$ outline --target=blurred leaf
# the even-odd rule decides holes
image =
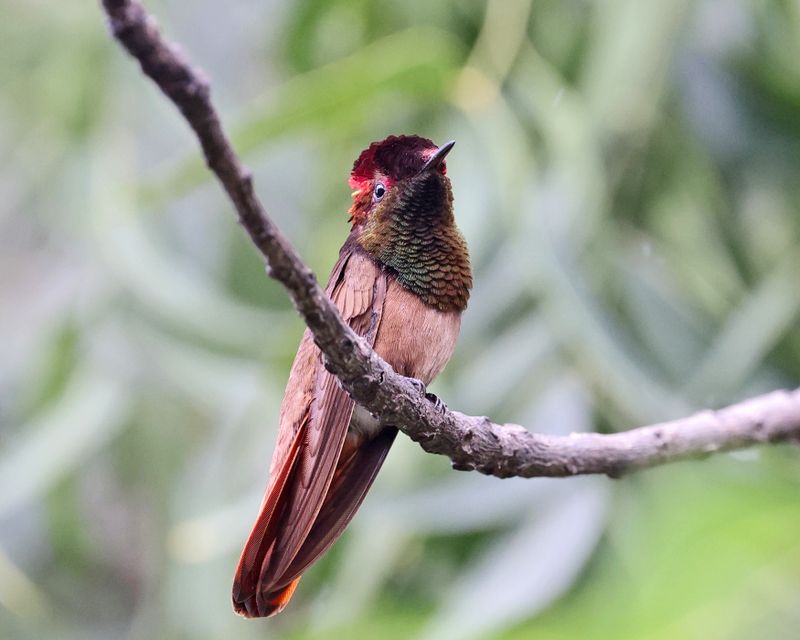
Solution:
[[[446,32],[424,27],[416,27],[384,38],[361,49],[350,57],[292,78],[286,82],[275,97],[267,93],[258,101],[265,105],[250,107],[250,115],[243,116],[241,124],[232,128],[233,143],[239,153],[246,157],[258,150],[267,142],[305,127],[342,126],[343,122],[357,122],[370,101],[387,91],[396,96],[406,94],[422,101],[434,101],[443,94],[451,81],[454,65],[460,51],[459,43]],[[145,188],[144,198],[150,208],[156,208],[165,198],[180,195],[211,176],[195,155],[174,169],[165,169],[155,183]]]
[[[427,638],[457,638],[465,640],[487,636],[522,618],[530,616],[550,604],[572,584],[598,540],[603,528],[607,504],[607,493],[596,480],[569,480],[573,490],[568,494],[564,491],[546,507],[530,518],[525,526],[499,539],[459,578],[445,599],[445,604],[422,637]],[[566,481],[559,485],[566,489]]]
[[[76,372],[60,397],[30,423],[19,430],[16,438],[0,457],[0,486],[7,488],[0,496],[0,518],[5,517],[16,508],[41,496],[66,475],[74,471],[118,433],[123,426],[127,410],[122,384],[101,372],[83,369]]]
[[[602,308],[597,296],[591,292],[575,258],[575,250],[568,237],[552,232],[546,219],[566,204],[558,187],[552,184],[550,189],[540,194],[534,200],[534,213],[529,224],[529,233],[520,240],[516,254],[525,265],[529,281],[542,289],[543,309],[551,326],[559,329],[558,339],[571,353],[588,376],[613,398],[618,408],[636,421],[646,423],[684,415],[690,411],[687,403],[659,380],[655,370],[642,360],[625,334],[617,328]]]
[[[581,81],[593,124],[601,135],[631,135],[646,130],[656,112],[658,93],[663,90],[670,61],[670,47],[692,4],[686,0],[667,3],[651,3],[634,0],[613,0],[606,5],[596,5],[587,49],[591,51],[582,70]]]
[[[44,595],[28,577],[19,570],[0,547],[0,602],[6,610],[22,618],[34,619],[46,616],[50,611],[50,605]]]
[[[685,377],[686,371],[696,366],[696,362],[704,347],[704,322],[681,304],[676,288],[663,268],[663,260],[658,251],[648,240],[642,240],[642,255],[634,255],[635,248],[620,257],[618,267],[625,289],[624,305],[627,312],[631,314],[632,333],[636,332],[645,343],[646,349],[659,363],[668,374],[671,380],[679,381]]]
[[[800,254],[795,251],[786,254],[780,262],[731,314],[722,329],[717,332],[715,339],[703,360],[686,383],[686,393],[702,404],[718,404],[721,398],[725,399],[742,384],[763,359],[765,355],[789,329],[797,326],[797,319],[800,312],[800,289],[797,285],[800,268]]]

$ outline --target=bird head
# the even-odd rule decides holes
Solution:
[[[444,160],[455,143],[451,141],[439,147],[430,140],[417,136],[391,136],[373,144],[361,153],[354,164],[349,183],[353,191],[353,203],[349,213],[353,228],[351,234],[354,242],[369,255],[391,271],[402,285],[417,295],[427,304],[443,311],[462,311],[466,306],[472,281],[467,245],[455,223],[453,212],[453,195]]]
[[[456,142],[452,141],[438,147],[431,140],[417,136],[391,136],[372,144],[360,154],[353,166],[349,181],[352,192],[352,205],[349,211],[353,226],[361,225],[368,221],[375,222],[392,218],[400,218],[411,223],[415,217],[431,218],[436,217],[452,218],[452,192],[446,169],[445,158]]]

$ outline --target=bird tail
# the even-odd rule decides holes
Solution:
[[[289,602],[304,571],[323,554],[339,537],[356,512],[373,482],[395,438],[397,429],[387,427],[371,440],[348,438],[337,462],[335,471],[322,505],[306,537],[293,549],[285,549],[284,553],[293,555],[288,562],[274,562],[273,553],[291,533],[285,525],[287,500],[281,498],[292,489],[294,470],[303,438],[299,431],[286,462],[271,484],[255,525],[244,547],[235,576],[232,598],[235,611],[245,617],[267,617],[279,613]],[[277,576],[273,568],[282,564],[285,568]]]

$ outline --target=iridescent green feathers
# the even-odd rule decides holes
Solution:
[[[453,212],[453,195],[444,163],[434,170],[420,171],[437,147],[429,140],[415,136],[393,136],[378,143],[374,143],[360,155],[353,168],[350,183],[355,190],[354,209],[363,208],[363,212],[353,210],[355,241],[370,255],[393,271],[398,281],[429,305],[443,311],[464,311],[473,281],[466,242],[455,224]],[[379,201],[365,198],[379,181],[387,188],[386,195]]]

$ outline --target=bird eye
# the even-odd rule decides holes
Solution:
[[[379,182],[375,185],[373,193],[373,199],[376,201],[382,199],[386,192],[386,188],[385,188],[384,184]]]

